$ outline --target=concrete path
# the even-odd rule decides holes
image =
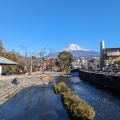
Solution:
[[[11,79],[12,79],[16,78],[14,77],[21,78],[28,76],[28,73],[24,74],[18,75],[12,75],[4,76],[0,76],[0,82],[2,80],[3,81]],[[61,72],[45,72],[45,74],[48,74],[54,77],[55,76],[59,76],[63,73]],[[32,75],[40,75],[42,73],[34,72],[36,73],[32,73]],[[30,74],[30,76],[31,76],[31,75]]]

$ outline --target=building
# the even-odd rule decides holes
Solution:
[[[72,63],[71,64],[72,69],[81,69],[82,66],[85,66],[86,61],[84,57],[74,57],[74,59]]]
[[[56,65],[55,64],[56,58],[49,58],[45,60],[45,70],[48,71],[56,71],[58,69]]]
[[[99,69],[100,65],[100,61],[99,57],[93,57],[92,59],[88,60],[88,69],[90,69],[95,70],[93,68]]]
[[[0,56],[0,75],[3,73],[2,66],[7,65],[16,65],[17,63],[6,58]]]
[[[101,41],[100,46],[100,67],[101,69],[106,66],[108,65],[108,66],[112,67],[114,64],[115,59],[119,58],[120,56],[120,48],[105,48],[104,41]]]

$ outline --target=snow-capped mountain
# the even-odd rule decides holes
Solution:
[[[88,50],[75,44],[71,44],[65,48],[64,51],[76,51],[80,50],[84,51],[88,51]]]
[[[93,57],[101,55],[99,54],[101,53],[91,50],[89,50],[85,48],[79,46],[75,44],[71,44],[69,45],[64,49],[61,51],[69,51],[74,57],[78,56],[83,57]],[[50,57],[57,57],[59,54],[59,52],[62,52],[60,51],[55,53]]]

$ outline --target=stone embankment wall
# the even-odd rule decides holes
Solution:
[[[90,72],[84,71],[79,71],[81,80],[85,80],[89,82],[93,83],[106,87],[110,88],[114,90],[120,91],[120,76],[112,75],[102,74]]]
[[[27,76],[23,75],[25,76],[18,76],[18,81],[21,83],[17,85],[13,84],[12,83],[11,81],[13,80],[13,76],[12,78],[8,76],[7,75],[7,79],[5,80],[0,80],[0,106],[3,104],[17,93],[21,90],[26,87],[38,85],[47,85],[48,83],[53,81],[53,77],[52,77],[49,75],[40,75],[42,76],[38,75],[33,75]]]

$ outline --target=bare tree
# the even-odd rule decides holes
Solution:
[[[32,64],[33,60],[32,62],[32,56],[33,52],[30,53],[28,49],[26,49],[28,48],[22,45],[20,46],[23,51],[24,49],[25,57],[24,62],[26,65],[27,67],[28,65],[29,70],[29,74],[27,75],[31,75],[32,71]]]
[[[0,38],[0,56],[3,56],[4,58],[6,51],[4,48],[2,40]]]
[[[45,60],[50,57],[53,53],[54,52],[53,49],[46,47],[45,47],[42,49],[38,51],[39,50],[35,50],[35,52],[29,52],[27,48],[25,46],[21,45],[20,48],[21,46],[22,50],[24,50],[26,60],[25,58],[25,62],[28,67],[29,67],[30,71],[29,72],[29,76],[32,72],[32,67],[35,63],[38,67],[39,64],[39,71],[41,68],[42,73],[44,73],[45,64]],[[39,52],[36,52],[37,51]],[[36,59],[33,59],[34,58]]]
[[[53,49],[45,47],[46,48],[44,48],[38,52],[38,56],[40,57],[40,68],[38,69],[42,69],[42,73],[44,73],[45,63],[45,59],[49,58],[53,53],[54,52]]]
[[[0,51],[3,51],[4,49],[2,40],[0,38]]]

